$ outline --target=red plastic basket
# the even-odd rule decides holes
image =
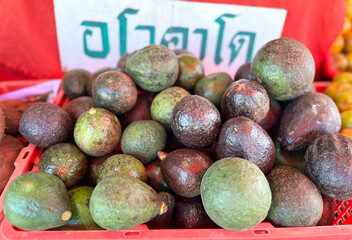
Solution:
[[[344,201],[338,201],[332,200],[335,207],[335,221],[333,226],[328,226],[276,228],[269,223],[263,222],[251,230],[241,232],[222,229],[167,229],[159,230],[155,229],[151,230],[144,224],[132,229],[121,231],[108,231],[104,230],[98,231],[54,231],[50,230],[44,231],[25,231],[15,227],[4,217],[3,210],[3,199],[6,191],[11,182],[19,175],[31,171],[37,171],[40,157],[44,150],[31,144],[22,150],[15,163],[15,170],[8,183],[3,193],[0,197],[0,221],[3,219],[1,226],[1,236],[5,239],[144,239],[208,239],[255,239],[259,240],[270,239],[313,239],[317,238],[321,239],[352,239],[352,222],[352,200]],[[60,106],[67,104],[68,100],[63,94],[62,90],[60,90],[55,103]],[[316,82],[315,86],[318,92],[323,92],[330,82]]]

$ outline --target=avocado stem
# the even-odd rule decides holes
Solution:
[[[166,205],[164,201],[161,202],[161,206],[160,210],[159,215],[162,215],[167,212],[168,208],[167,203]]]
[[[162,161],[164,158],[165,160],[165,158],[167,155],[168,154],[162,151],[158,151],[157,154],[158,158]]]
[[[70,211],[66,211],[62,214],[61,218],[63,221],[67,221],[71,218],[72,214]]]

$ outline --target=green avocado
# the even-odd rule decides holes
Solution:
[[[126,174],[122,174],[118,173],[118,174],[107,177],[97,184],[93,192],[90,201],[89,208],[94,221],[102,227],[108,230],[126,230],[147,222],[159,214],[162,206],[162,201],[158,194],[148,185],[142,181],[136,178]]]
[[[71,99],[87,95],[87,87],[89,80],[90,76],[89,72],[83,69],[72,69],[65,74],[63,78],[62,85],[63,90],[66,95]]]
[[[27,172],[17,177],[11,184],[7,190],[4,199],[4,214],[11,224],[21,229],[37,231],[63,226],[68,222],[72,214],[69,196],[63,182],[57,177],[48,173],[38,171],[36,172]]]
[[[171,119],[172,111],[177,102],[181,100],[183,98],[190,95],[190,93],[184,89],[179,87],[171,87],[164,90],[157,95],[155,97],[152,102],[150,109],[152,119],[158,122],[164,126],[166,130],[171,131]]]
[[[235,157],[228,157],[217,161],[211,166],[208,169],[204,175],[201,184],[201,197],[206,212],[213,221],[218,225],[226,229],[241,231],[251,229],[265,219],[271,205],[271,200],[272,196],[269,184],[261,170],[254,164],[247,160]]]
[[[181,54],[177,56],[179,65],[179,73],[177,81],[176,81],[175,85],[183,88],[189,91],[193,90],[198,80],[204,76],[204,68],[202,62],[197,58],[191,54]]]

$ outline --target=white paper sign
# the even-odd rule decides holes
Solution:
[[[114,66],[122,55],[152,44],[161,44],[167,46],[171,49],[187,49],[202,60],[207,74],[222,71],[226,72],[233,76],[239,66],[246,62],[251,61],[257,51],[267,42],[281,36],[287,12],[285,9],[279,9],[193,2],[162,0],[74,0],[54,0],[54,5],[61,65],[64,71],[76,68],[84,68],[90,71],[95,71],[103,67]]]

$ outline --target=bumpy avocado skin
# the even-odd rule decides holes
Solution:
[[[74,145],[70,143],[61,143],[53,146],[47,149],[42,155],[39,162],[39,170],[52,174],[58,177],[63,181],[67,188],[73,187],[81,181],[85,176],[87,171],[88,165],[87,159],[84,153],[83,153]]]
[[[315,74],[315,64],[311,53],[304,45],[294,39],[286,38],[279,38],[271,41],[265,44],[255,55],[251,66],[251,72],[253,79],[262,84],[269,94],[270,98],[280,101],[291,100],[301,95],[310,88],[313,82]]]
[[[106,178],[96,186],[91,197],[89,206],[91,214],[95,222],[102,227],[108,230],[125,230],[135,227],[152,219],[160,212],[161,206],[161,200],[159,196],[152,188],[142,181],[136,178],[126,174],[117,174]]]
[[[217,161],[209,168],[203,177],[201,185],[201,198],[206,212],[213,221],[218,225],[224,228],[239,231],[244,231],[252,228],[265,219],[270,208],[272,195],[269,184],[261,170],[254,164],[246,160],[239,158],[229,157]]]
[[[70,99],[73,99],[78,97],[87,95],[87,87],[89,80],[90,76],[89,72],[83,69],[72,69],[64,75],[62,84],[64,92]]]
[[[165,129],[169,131],[171,130],[171,125],[170,127],[171,121],[172,111],[177,102],[181,100],[183,98],[190,95],[190,93],[184,89],[179,87],[171,87],[164,90],[157,95],[155,97],[153,100],[150,108],[152,119],[158,122],[163,125]]]
[[[105,72],[113,70],[116,71],[121,71],[121,69],[120,68],[106,67],[98,70],[90,75],[89,80],[87,86],[87,94],[90,96],[92,96],[93,93],[92,92],[93,86],[95,86],[95,81],[99,75]]]
[[[138,86],[145,90],[152,92],[158,92],[163,90],[173,85],[178,77],[179,69],[178,61],[175,53],[170,50],[164,46],[158,45],[150,45],[136,52],[131,56],[128,59],[125,65],[124,71]]]
[[[197,58],[191,54],[181,54],[177,56],[179,65],[179,73],[178,78],[175,84],[175,85],[183,88],[189,91],[193,90],[193,89],[200,78],[201,79],[204,75],[204,68],[202,62]]]
[[[106,159],[99,170],[97,182],[99,182],[103,180],[103,179],[107,177],[118,173],[122,173],[130,175],[139,179],[145,182],[147,181],[147,177],[145,168],[142,162],[140,161],[136,158],[130,155],[124,154],[116,154]]]
[[[90,108],[94,107],[94,101],[92,97],[87,96],[83,96],[74,99],[67,104],[63,109],[67,112],[73,121],[75,123],[80,116],[81,115],[85,112],[89,110]]]
[[[217,72],[219,73],[214,73],[207,76],[203,77],[196,83],[194,91],[194,94],[204,97],[213,103],[216,107],[220,107],[221,100],[223,95],[227,88],[233,81],[231,77],[231,76],[224,72]]]
[[[99,108],[92,108],[80,116],[75,125],[74,130],[74,138],[77,145],[83,152],[91,156],[103,156],[113,151],[119,142],[121,135],[121,127],[120,123],[118,119],[114,114],[109,111],[105,109]]]
[[[153,120],[142,120],[140,121],[136,121],[132,123],[125,129],[121,138],[121,148],[124,154],[129,154],[134,156],[138,159],[144,164],[145,164],[157,158],[157,152],[163,149],[165,145],[167,139],[167,135],[165,129],[157,122]]]
[[[60,179],[53,175],[39,171],[25,173],[17,177],[11,184],[6,192],[4,199],[4,213],[6,218],[15,226],[24,230],[31,230],[40,231],[65,225],[68,221],[71,215],[71,207],[68,193],[64,184]]]

